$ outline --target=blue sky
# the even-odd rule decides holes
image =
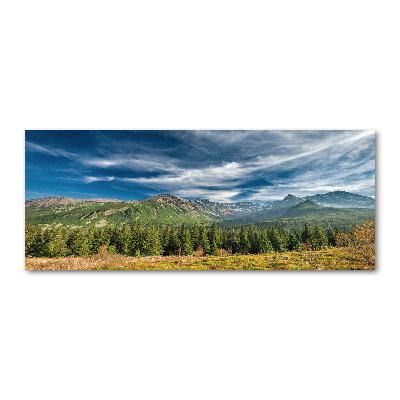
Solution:
[[[61,196],[77,198],[90,198],[97,197],[136,200],[166,193],[189,199],[202,198],[223,202],[250,201],[262,202],[281,199],[290,193],[298,197],[337,190],[343,190],[368,196],[375,197],[375,131],[205,131],[198,131],[26,131],[25,146],[26,199],[50,196]]]

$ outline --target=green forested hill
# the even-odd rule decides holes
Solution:
[[[317,224],[324,229],[337,227],[342,230],[347,231],[350,226],[355,225],[361,225],[366,221],[375,221],[375,210],[366,208],[350,209],[342,208],[324,207],[308,200],[294,206],[282,216],[272,219],[265,219],[261,218],[256,221],[243,218],[234,220],[224,220],[218,223],[221,226],[229,226],[253,223],[257,226],[263,229],[268,229],[272,227],[284,228],[290,231],[302,229],[305,223],[312,225]]]
[[[147,225],[155,221],[159,224],[167,224],[178,225],[184,222],[190,225],[197,221],[210,221],[214,218],[199,210],[192,210],[184,209],[173,205],[154,202],[114,203],[110,202],[104,203],[99,202],[87,203],[85,202],[72,205],[64,205],[48,207],[26,207],[26,224],[30,223],[34,225],[43,224],[50,225],[75,226],[90,227],[95,226],[99,227],[109,225],[116,225],[120,223],[131,223],[136,220],[141,221],[143,225]]]
[[[311,226],[318,225],[324,230],[337,227],[339,229],[347,232],[350,226],[358,225],[362,225],[367,221],[375,221],[375,210],[369,209],[339,209],[323,207],[320,209],[314,209],[306,207],[303,213],[298,209],[288,213],[283,217],[268,221],[259,221],[255,225],[263,229],[268,229],[273,226],[277,228],[284,228],[290,231],[298,230],[303,228],[305,223]]]
[[[375,219],[374,209],[360,208],[341,208],[325,207],[308,200],[295,205],[279,215],[271,215],[275,210],[266,208],[256,211],[251,211],[234,209],[231,204],[220,203],[205,201],[192,201],[165,194],[140,201],[125,202],[106,199],[77,200],[62,198],[55,198],[35,199],[35,201],[28,201],[25,208],[26,216],[26,224],[50,226],[74,227],[81,226],[85,228],[109,226],[114,226],[125,223],[131,224],[135,221],[139,221],[144,225],[149,225],[154,222],[159,225],[169,225],[180,226],[183,222],[188,226],[203,221],[209,226],[214,219],[221,226],[227,226],[254,223],[267,227],[278,226],[297,229],[306,223],[319,224],[323,227],[336,226],[344,229],[351,225],[360,224],[366,221]]]
[[[321,216],[319,217],[326,216],[324,217],[333,216],[339,216],[343,217],[348,216],[352,217],[357,215],[364,214],[374,214],[374,210],[367,208],[342,208],[326,207],[319,205],[312,201],[308,200],[303,202],[296,205],[283,215],[279,218],[286,218],[307,217],[314,216],[312,217]]]

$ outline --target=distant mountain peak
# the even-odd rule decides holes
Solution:
[[[179,197],[166,193],[164,194],[162,194],[155,196],[143,199],[142,202],[154,201],[158,202],[162,201],[161,202],[165,201],[166,202],[188,202],[189,200]]]
[[[303,198],[299,197],[296,196],[292,194],[288,194],[288,196],[287,194],[283,200],[298,200],[303,201]]]
[[[296,206],[296,207],[307,206],[314,206],[318,208],[320,208],[324,207],[311,200],[306,200],[302,202],[297,205]]]
[[[340,190],[336,191],[330,192],[323,194],[318,194],[311,196],[305,196],[305,199],[311,200],[320,205],[328,207],[345,208],[366,208],[375,209],[375,201],[373,198]]]
[[[25,201],[25,207],[48,207],[64,205],[71,205],[79,203],[88,202],[88,203],[92,202],[99,203],[110,203],[108,202],[117,203],[122,202],[121,200],[113,199],[98,198],[84,199],[78,199],[66,197],[58,197],[55,196],[51,197],[46,197],[33,199]]]

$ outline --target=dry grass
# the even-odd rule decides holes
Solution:
[[[272,254],[216,256],[203,256],[199,257],[189,256],[175,256],[163,257],[159,256],[147,257],[128,257],[121,255],[103,253],[91,256],[79,257],[51,258],[26,258],[25,269],[30,270],[104,270],[108,269],[121,270],[373,270],[374,266],[367,263],[348,248],[336,248],[318,251],[289,252]]]

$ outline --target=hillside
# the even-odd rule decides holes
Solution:
[[[95,201],[85,202],[79,202],[72,204],[42,207],[26,207],[26,223],[52,225],[58,225],[76,227],[76,226],[89,227],[93,226],[98,227],[117,224],[139,220],[145,225],[152,223],[154,221],[159,224],[178,224],[185,223],[192,224],[196,221],[216,219],[212,217],[198,207],[194,207],[184,199],[177,199],[154,198],[156,199],[139,202],[131,202],[127,203],[121,202],[99,202]]]
[[[362,208],[358,209],[352,208],[347,209],[343,208],[323,207],[311,201],[307,200],[293,207],[292,209],[280,217],[272,220],[262,221],[257,222],[256,225],[263,229],[267,229],[273,226],[290,230],[299,230],[307,223],[312,226],[317,224],[324,229],[336,227],[346,232],[351,225],[362,225],[365,221],[375,221],[375,210],[366,208]]]
[[[114,202],[122,202],[121,200],[96,198],[90,199],[77,199],[65,197],[46,197],[42,198],[39,198],[25,201],[25,207],[46,207],[66,205],[75,204],[84,202],[89,203],[95,202],[99,203]]]
[[[326,207],[345,208],[366,208],[375,209],[375,199],[369,197],[347,192],[343,191],[335,191],[324,194],[318,194],[311,196],[306,196],[305,199],[312,201],[318,204]]]
[[[131,223],[136,220],[147,226],[154,222],[161,225],[169,224],[177,226],[184,222],[189,226],[197,222],[205,221],[206,225],[215,220],[221,226],[237,225],[270,221],[274,224],[290,223],[297,226],[301,220],[317,219],[322,224],[332,221],[345,226],[367,220],[374,220],[374,210],[370,208],[345,208],[325,207],[312,201],[289,194],[284,199],[263,204],[249,202],[227,203],[221,203],[203,199],[188,200],[168,194],[164,194],[138,201],[124,201],[112,199],[76,199],[64,197],[49,197],[25,201],[26,222],[35,225],[74,227],[81,226],[85,228],[94,227],[114,226],[123,223]]]
[[[281,216],[298,204],[304,201],[304,199],[295,196],[289,193],[284,199],[272,202],[265,203],[264,208],[265,219],[271,219],[276,218]]]
[[[278,200],[273,202],[269,202],[265,203],[264,207],[267,209],[274,210],[290,208],[304,201],[304,199],[300,197],[295,196],[291,194],[289,194],[282,200]]]
[[[288,211],[281,216],[281,218],[290,218],[302,216],[319,215],[333,213],[331,208],[324,207],[310,200],[306,200],[298,204],[293,207]]]
[[[154,203],[159,205],[164,208],[170,208],[175,210],[180,213],[187,213],[190,215],[196,216],[204,213],[210,217],[218,218],[230,215],[236,215],[234,210],[233,210],[228,206],[222,203],[218,203],[207,200],[198,199],[194,200],[188,200],[168,194],[163,194],[158,196],[153,197],[142,200],[140,203]]]
[[[360,214],[371,213],[371,209],[362,208],[358,209],[354,208],[344,209],[346,208],[341,208],[325,207],[318,204],[310,200],[306,200],[290,209],[288,212],[281,216],[281,218],[309,217],[310,216],[346,215],[356,215]]]
[[[65,197],[43,197],[45,198],[40,198],[36,199],[28,200],[25,201],[25,206],[28,207],[49,207],[53,206],[64,205],[75,204],[80,202],[84,200]]]

